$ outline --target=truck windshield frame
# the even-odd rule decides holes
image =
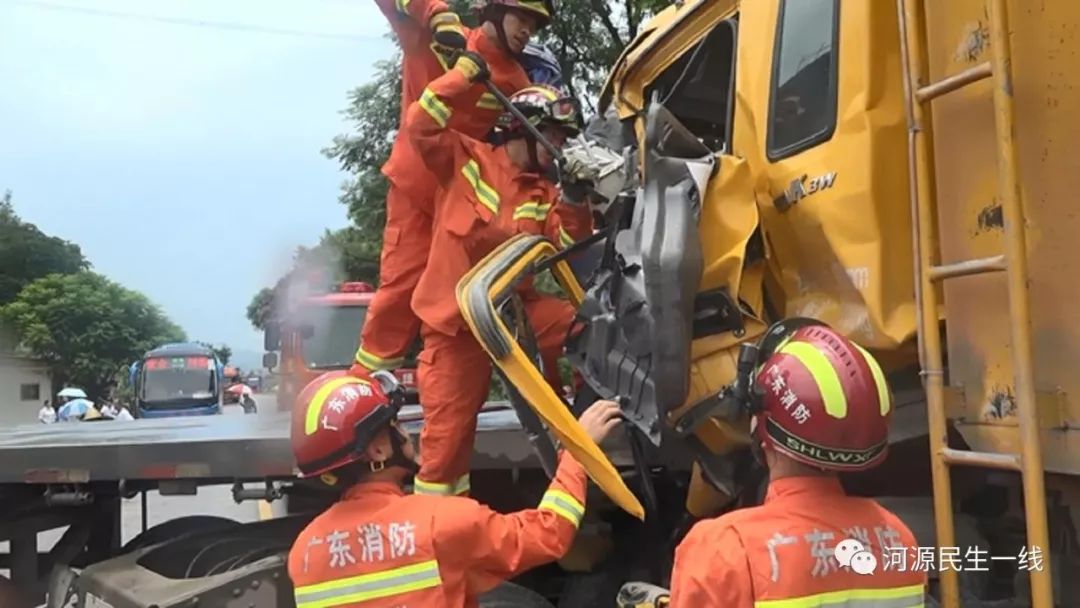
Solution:
[[[360,332],[366,319],[368,304],[348,305],[344,306],[318,303],[313,303],[304,307],[299,316],[301,323],[310,326],[313,331],[311,337],[301,339],[301,357],[306,368],[316,370],[346,369],[353,363],[358,346]]]

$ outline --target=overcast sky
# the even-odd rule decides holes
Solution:
[[[274,281],[286,268],[295,245],[315,243],[324,229],[346,225],[345,208],[337,202],[338,188],[345,177],[319,150],[346,128],[339,113],[346,103],[346,91],[370,78],[372,63],[393,53],[384,18],[368,0],[0,0],[0,190],[12,189],[16,212],[48,233],[77,242],[98,272],[148,295],[195,339],[227,343],[235,349],[261,350],[261,338],[245,320],[245,308],[254,292]]]

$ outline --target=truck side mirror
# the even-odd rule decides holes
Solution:
[[[280,349],[281,337],[281,333],[280,326],[275,323],[271,323],[266,326],[264,334],[264,349],[268,351],[274,351]]]
[[[263,367],[269,370],[275,369],[279,363],[277,354],[273,352],[268,352],[263,355],[262,362]]]

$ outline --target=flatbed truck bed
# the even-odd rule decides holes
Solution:
[[[289,412],[267,411],[252,415],[228,415],[48,424],[35,423],[0,429],[0,541],[10,541],[8,553],[0,553],[0,568],[10,569],[12,581],[39,600],[50,585],[54,590],[67,589],[67,583],[56,579],[55,572],[67,572],[100,563],[114,567],[113,557],[141,550],[121,545],[121,499],[143,495],[155,489],[163,495],[196,495],[200,486],[233,484],[235,500],[275,499],[287,495],[290,501],[309,500],[311,495],[296,480],[290,445]],[[477,491],[476,475],[494,476],[501,495],[511,498],[519,473],[543,484],[540,462],[514,411],[507,402],[489,402],[479,415],[472,466]],[[130,541],[140,547],[197,531],[202,524],[197,516],[173,519],[147,531],[144,512],[144,538]],[[607,448],[614,463],[621,468],[634,465],[626,437],[618,434]],[[416,438],[422,426],[420,406],[406,406],[399,415],[406,429]],[[64,527],[69,527],[54,547],[39,547],[38,532]],[[199,586],[212,581],[192,582]]]
[[[207,480],[282,480],[294,477],[294,465],[289,442],[289,414],[285,412],[267,412],[254,415],[184,417],[83,423],[31,424],[0,430],[0,484],[23,483],[77,484],[98,481],[156,481],[176,479]],[[539,464],[514,411],[505,402],[488,403],[479,417],[473,464],[474,469],[508,469]],[[400,412],[405,426],[415,438],[422,425],[418,406],[408,406]],[[629,454],[623,449],[613,453],[617,465],[631,465]]]

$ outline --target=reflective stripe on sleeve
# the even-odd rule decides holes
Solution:
[[[562,248],[568,248],[575,243],[575,239],[566,231],[564,227],[560,226],[558,231],[559,243]]]
[[[452,115],[452,111],[430,89],[424,89],[419,100],[420,105],[431,118],[441,127],[445,128],[448,121]]]
[[[462,173],[466,179],[472,186],[480,203],[495,215],[499,214],[500,199],[498,193],[490,185],[483,181],[478,163],[474,160],[469,160],[462,168]]]
[[[921,584],[912,586],[878,589],[850,589],[795,598],[757,601],[753,604],[755,608],[912,608],[924,606],[924,589]]]
[[[446,483],[426,481],[419,478],[414,478],[414,494],[445,496],[462,495],[468,493],[471,488],[469,474],[466,474],[451,483]]]
[[[373,371],[394,369],[404,364],[404,358],[400,357],[396,358],[382,358],[367,351],[361,346],[357,351],[355,357],[355,361],[366,368]]]
[[[486,92],[481,95],[476,104],[477,107],[490,110],[502,110],[503,107],[497,99],[490,92]]]
[[[467,495],[471,489],[471,480],[469,474],[465,474],[456,481],[453,488],[453,495],[460,496]]]
[[[564,491],[551,489],[547,491],[543,496],[538,509],[550,511],[572,523],[575,528],[579,526],[585,512],[585,508],[575,497]]]
[[[546,220],[552,204],[543,204],[537,201],[527,201],[515,209],[513,215],[513,220],[527,219],[531,219],[542,222]]]
[[[383,571],[329,581],[296,588],[295,594],[297,608],[326,608],[351,604],[400,594],[441,585],[441,579],[436,559]]]

